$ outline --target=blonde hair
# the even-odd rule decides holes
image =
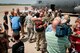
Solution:
[[[68,14],[66,14],[65,16],[64,14],[64,19],[68,20],[70,18]]]

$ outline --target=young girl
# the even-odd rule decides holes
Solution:
[[[75,22],[76,26],[73,31],[74,31],[73,35],[70,36],[71,43],[72,47],[70,48],[74,48],[76,52],[80,53],[80,23],[79,22],[80,20],[78,20]]]

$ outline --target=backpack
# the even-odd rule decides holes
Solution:
[[[27,16],[20,16],[20,23],[23,25],[25,21],[25,17]]]
[[[62,25],[58,25],[56,29],[56,35],[57,37],[61,37],[68,36],[72,34],[72,31],[69,25],[65,24],[60,24]]]
[[[44,24],[43,21],[38,21],[40,20],[36,21],[35,22],[35,29],[37,32],[41,32],[44,31],[44,27],[39,28],[39,26]]]

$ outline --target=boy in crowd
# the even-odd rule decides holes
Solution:
[[[20,42],[20,34],[19,33],[15,33],[14,32],[13,37],[15,41],[15,43],[12,47],[12,53],[24,53],[24,44],[21,40]]]

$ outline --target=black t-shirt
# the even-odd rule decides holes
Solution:
[[[8,24],[8,22],[7,15],[6,15],[3,17],[6,23]]]
[[[23,24],[24,24],[25,20],[25,17],[27,16],[20,16],[20,23]]]
[[[41,32],[45,30],[45,28],[43,27],[39,28],[39,26],[44,24],[44,21],[37,20],[36,22],[35,20],[35,27],[37,28],[35,28],[37,32]]]
[[[12,49],[12,53],[24,53],[24,43],[21,41],[19,41],[19,42],[13,45]]]

